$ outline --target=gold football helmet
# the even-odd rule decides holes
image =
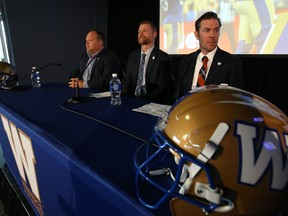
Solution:
[[[17,86],[18,78],[18,74],[15,69],[12,65],[6,62],[1,62],[0,60],[0,88],[5,89],[12,89],[16,84]]]
[[[273,215],[288,204],[288,118],[281,110],[263,98],[243,90],[226,86],[206,86],[197,89],[180,99],[157,124],[154,129],[154,134],[150,141],[142,145],[135,154],[136,180],[136,185],[138,197],[141,203],[149,208],[156,209],[165,203],[170,202],[170,209],[173,215],[179,216],[186,215],[217,215],[221,216],[254,215]]]

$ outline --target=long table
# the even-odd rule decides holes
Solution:
[[[5,163],[11,172],[19,187],[36,215],[82,215],[134,215],[169,215],[169,205],[155,211],[148,210],[137,201],[134,179],[135,172],[133,162],[135,149],[151,137],[154,124],[157,122],[157,117],[142,113],[132,111],[132,109],[145,105],[148,101],[127,97],[122,97],[122,105],[114,107],[110,105],[110,98],[94,98],[85,103],[75,104],[67,103],[68,99],[75,96],[75,91],[64,84],[56,83],[48,83],[39,88],[33,88],[29,86],[20,86],[10,91],[0,90],[0,113],[1,117],[0,130],[0,142],[4,155]],[[87,89],[80,89],[81,96],[87,96],[91,92]]]

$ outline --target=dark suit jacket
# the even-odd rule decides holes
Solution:
[[[244,89],[244,86],[242,64],[240,58],[227,52],[222,50],[218,47],[209,70],[209,72],[205,82],[205,85],[213,84],[218,85],[225,83],[231,86]],[[175,87],[174,96],[176,100],[191,90],[196,63],[197,57],[200,52],[200,49],[194,52],[183,57],[179,62],[178,75]]]
[[[147,65],[146,72],[145,80],[146,86],[146,95],[141,95],[141,98],[152,101],[157,103],[168,104],[172,104],[173,94],[173,88],[174,80],[172,74],[171,67],[172,63],[169,55],[155,46],[152,51]],[[136,86],[141,55],[141,49],[138,49],[130,54],[128,58],[125,76],[123,80],[123,95],[135,96],[135,90]]]
[[[109,81],[110,81],[112,77],[112,73],[117,73],[120,79],[122,74],[121,70],[121,66],[120,61],[116,55],[116,54],[106,48],[103,48],[95,57],[95,62],[92,68],[92,70],[90,78],[87,83],[88,83],[89,88],[91,88],[102,91],[108,91],[109,89]],[[86,52],[81,55],[79,64],[71,75],[71,77],[79,77],[81,80],[86,67],[89,58]]]

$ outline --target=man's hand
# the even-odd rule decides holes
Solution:
[[[83,88],[83,80],[81,80],[77,78],[71,78],[69,83],[69,87],[72,88],[76,88],[77,87],[77,83],[79,88]]]

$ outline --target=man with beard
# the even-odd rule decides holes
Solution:
[[[191,90],[204,85],[209,85],[213,84],[217,85],[224,84],[239,88],[244,88],[242,65],[241,61],[238,57],[223,50],[218,47],[218,41],[220,33],[221,21],[215,12],[208,11],[195,21],[195,30],[194,34],[199,43],[199,49],[196,51],[183,57],[180,61],[179,65],[178,74],[175,87],[174,96],[176,100]],[[204,63],[202,59],[206,59],[204,70],[203,67]],[[205,76],[197,76],[202,73]]]
[[[126,70],[124,79],[122,81],[122,91],[123,95],[127,95],[151,101],[158,103],[167,104],[171,104],[172,102],[173,78],[172,73],[170,56],[165,52],[156,47],[155,42],[157,35],[157,29],[154,23],[150,21],[143,21],[139,23],[138,34],[138,42],[141,47],[135,51],[131,53],[128,57]]]

